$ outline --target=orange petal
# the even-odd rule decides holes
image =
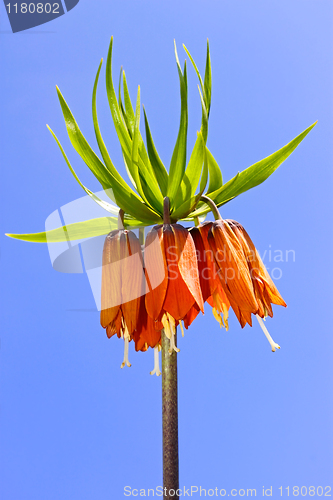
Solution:
[[[212,272],[206,257],[206,252],[204,244],[199,228],[194,227],[189,230],[189,233],[192,237],[193,241],[195,245],[198,265],[200,284],[203,300],[205,302],[211,294],[211,290]]]
[[[111,338],[116,333],[119,339],[121,336],[122,316],[121,310],[119,309],[118,313],[115,319],[106,327],[106,331],[108,338]]]
[[[190,233],[189,233],[187,229],[178,224],[174,224],[171,226],[174,233],[176,250],[178,258],[178,267],[182,277],[189,290],[202,312],[204,312],[204,304],[200,284],[197,258],[195,245]]]
[[[147,235],[145,246],[145,264],[147,284],[149,291],[146,295],[145,301],[147,313],[154,319],[157,319],[160,315],[165,298],[168,282],[168,276],[166,260],[164,251],[162,227],[154,227]]]
[[[187,330],[190,325],[198,315],[200,311],[200,310],[199,306],[195,303],[183,319],[185,328],[186,328]]]
[[[266,291],[270,300],[269,302],[287,307],[285,302],[278,291],[274,283],[269,275],[255,246],[245,229],[238,223],[234,221],[230,221],[230,226],[238,238],[241,243],[248,262],[252,278],[252,279],[259,278],[264,283]]]
[[[225,221],[216,221],[208,235],[208,241],[214,253],[215,260],[220,272],[219,275],[222,285],[226,287],[241,310],[248,311],[254,314],[258,311],[258,305],[254,293],[253,285],[247,263],[240,243],[231,229]]]
[[[120,250],[122,259],[121,274],[122,280],[121,285],[122,299],[122,303],[121,307],[126,325],[131,335],[137,326],[141,299],[144,293],[144,277],[142,255],[140,242],[134,233],[130,231],[124,231],[120,238]]]
[[[168,312],[176,320],[182,319],[187,313],[195,302],[193,295],[190,292],[180,272],[178,265],[178,251],[175,242],[175,237],[171,225],[164,225],[163,230],[163,239],[168,272],[168,286],[163,307],[164,310]]]
[[[102,327],[105,328],[113,321],[118,313],[121,302],[121,264],[119,240],[119,231],[117,230],[112,232],[106,237],[103,250],[102,269],[101,309],[101,314],[100,319]]]
[[[161,331],[163,327],[162,323],[154,321],[146,312],[143,299],[141,303],[140,312],[140,325],[134,333],[135,349],[138,351],[143,350],[147,350],[147,347],[154,347],[160,342],[161,338]],[[157,322],[159,326],[159,330],[156,330]]]
[[[208,239],[208,234],[214,222],[207,221],[198,226],[202,239],[205,248],[205,252],[208,270],[206,272],[209,277],[210,295],[211,295],[215,292],[216,288],[220,286],[220,280],[218,274],[218,269],[216,265],[213,252],[209,244]]]

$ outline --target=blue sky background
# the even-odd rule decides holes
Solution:
[[[58,274],[51,266],[47,246],[6,239],[4,232],[43,232],[46,218],[55,210],[85,194],[72,176],[45,124],[55,130],[83,183],[96,192],[101,188],[70,145],[54,85],[58,84],[88,141],[97,149],[91,117],[91,93],[100,58],[106,57],[110,36],[114,35],[114,74],[124,65],[133,100],[139,84],[159,154],[168,166],[177,134],[180,107],[178,78],[173,49],[174,37],[183,62],[182,42],[186,44],[203,72],[207,37],[210,41],[213,77],[213,89],[208,146],[223,169],[225,180],[286,144],[317,119],[318,124],[285,163],[266,182],[223,207],[222,216],[242,222],[261,253],[266,252],[265,262],[270,271],[277,266],[283,275],[276,283],[289,308],[274,307],[274,319],[266,321],[270,332],[282,349],[274,354],[258,325],[242,330],[232,314],[229,332],[221,331],[208,308],[179,341],[180,486],[200,485],[206,488],[257,488],[257,496],[262,496],[262,487],[273,487],[273,498],[280,498],[279,486],[324,486],[332,485],[332,344],[331,331],[332,283],[332,2],[327,0],[238,0],[177,2],[82,0],[71,12],[48,24],[12,35],[3,3],[0,7],[2,180],[1,207],[1,369],[1,497],[5,500],[122,499],[124,486],[150,489],[162,484],[161,419],[161,378],[150,377],[154,354],[129,352],[133,368],[120,370],[124,344],[115,338],[108,340],[101,326],[86,274]],[[103,77],[97,94],[100,125],[114,163],[125,172],[107,101]],[[200,123],[200,104],[195,73],[189,66],[189,147],[193,146]],[[268,249],[283,251],[284,262],[269,262]],[[295,250],[295,261],[285,261],[286,250]]]

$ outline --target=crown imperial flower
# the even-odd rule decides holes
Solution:
[[[48,127],[75,179],[91,199],[107,212],[107,216],[96,219],[78,222],[41,233],[8,236],[29,241],[49,243],[78,240],[107,234],[103,251],[101,323],[109,338],[115,335],[123,338],[125,346],[123,366],[130,366],[128,359],[129,342],[133,339],[136,351],[154,350],[154,373],[159,374],[158,353],[165,335],[170,341],[169,352],[178,351],[175,340],[177,326],[188,328],[204,307],[204,301],[210,305],[214,316],[222,327],[228,328],[229,308],[233,309],[242,327],[248,324],[252,327],[252,314],[256,316],[274,350],[276,346],[270,338],[262,320],[267,316],[273,316],[272,304],[286,305],[270,277],[246,231],[239,223],[231,220],[222,220],[218,214],[215,222],[202,222],[211,209],[216,216],[217,208],[266,180],[292,152],[316,124],[311,125],[281,149],[237,174],[224,184],[221,169],[207,146],[208,126],[211,105],[212,81],[209,45],[207,40],[205,73],[203,79],[188,49],[184,48],[198,77],[202,116],[200,129],[187,163],[188,97],[187,66],[181,67],[175,43],[175,55],[179,79],[181,100],[179,129],[168,171],[158,155],[144,108],[144,123],[146,135],[146,146],[140,131],[141,91],[138,86],[136,104],[132,104],[124,71],[121,71],[118,89],[114,86],[112,71],[113,37],[111,37],[106,63],[106,89],[109,106],[131,185],[125,180],[112,161],[103,139],[98,120],[97,105],[97,90],[103,59],[99,65],[93,88],[92,107],[94,127],[100,158],[87,142],[59,88],[57,92],[69,138],[74,148],[101,185],[107,197],[117,206],[100,198],[80,181],[55,133]],[[148,234],[142,255],[142,243],[130,229],[154,226]],[[181,221],[193,221],[198,226],[189,230],[177,223]],[[120,209],[121,225],[115,217]]]
[[[148,289],[145,299],[147,314],[155,321],[161,321],[166,335],[170,338],[171,349],[178,350],[173,342],[176,326],[182,320],[187,321],[186,317],[194,306],[203,312],[204,308],[204,303],[201,290],[195,245],[191,235],[186,228],[178,224],[164,224],[155,227],[148,233],[145,246],[145,263]]]

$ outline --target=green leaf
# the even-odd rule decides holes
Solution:
[[[125,110],[128,123],[128,127],[131,132],[131,136],[133,136],[135,119],[135,115],[134,112],[130,98],[126,78],[125,71],[123,71],[123,84],[124,98]]]
[[[124,98],[126,114],[126,118],[128,123],[128,127],[130,130],[131,137],[133,138],[135,117],[133,109],[128,90],[126,76],[123,70],[123,82]],[[153,170],[151,167],[148,154],[146,150],[145,145],[140,132],[139,133],[139,144],[138,148],[140,157],[145,165],[153,172]]]
[[[221,188],[210,195],[218,206],[219,206],[242,193],[260,184],[266,180],[285,160],[296,148],[315,125],[318,122],[315,122],[284,147],[274,153],[266,158],[258,162],[241,172],[237,178],[237,182],[233,178]]]
[[[221,170],[215,159],[207,147],[206,149],[208,161],[209,177],[209,184],[208,188],[207,193],[210,193],[215,191],[219,189],[223,185],[222,174]]]
[[[207,47],[206,64],[204,82],[204,88],[205,102],[208,116],[209,116],[211,103],[212,83],[211,65],[210,56],[209,44],[209,40],[207,38]]]
[[[201,130],[203,139],[205,143],[207,142],[208,132],[208,116],[207,111],[203,97],[200,90],[200,88],[198,85],[199,92],[202,108],[202,117]]]
[[[112,80],[112,56],[113,36],[111,40],[107,58],[106,71],[106,83],[108,99],[111,112],[116,130],[126,161],[126,163],[134,180],[135,180],[135,173],[131,162],[132,146],[132,140],[126,127],[123,122],[119,108]],[[144,177],[146,182],[144,191],[145,193],[147,203],[155,210],[163,214],[163,198],[160,191],[150,163],[145,163],[139,155],[138,166],[140,176]],[[148,159],[148,155],[143,153],[144,158]],[[138,150],[141,151],[140,145]]]
[[[219,189],[209,194],[209,197],[219,206],[225,204],[233,199],[237,196],[258,185],[265,181],[286,159],[291,154],[310,131],[315,126],[317,122],[315,122],[285,146],[271,155],[249,167],[238,174]],[[209,208],[202,208],[203,204],[201,202],[201,207],[190,214],[190,217],[200,216],[208,212]]]
[[[102,185],[105,190],[111,187],[111,175],[107,169],[90,147],[80,130],[69,108],[58,87],[56,87],[60,103],[64,117],[68,134],[71,142],[74,148],[78,153],[89,168]]]
[[[105,166],[93,151],[81,132],[66,102],[58,88],[58,94],[65,120],[68,134],[70,138],[72,145],[94,174],[100,181],[108,196],[111,188],[116,202],[125,212],[134,216],[142,218],[142,220],[150,220],[158,216],[154,211],[143,203],[141,198],[131,189],[118,173],[115,175],[108,171]]]
[[[25,234],[5,234],[9,237],[25,241],[37,243],[52,243],[72,241],[95,237],[107,234],[118,227],[118,219],[115,217],[103,217],[75,223],[45,232]],[[143,222],[136,219],[125,219],[125,226],[133,227],[144,226]],[[152,225],[155,222],[151,222]]]
[[[134,131],[132,147],[132,161],[136,164],[138,163],[139,157],[138,150],[140,133],[139,129],[140,121],[140,86],[138,86],[137,100],[136,105],[135,117],[134,126]]]
[[[202,92],[202,95],[200,92],[200,87],[199,90],[202,107],[202,120],[201,131],[205,142],[207,141],[208,131],[208,119],[210,106],[211,96],[211,74],[210,61],[208,41],[207,42],[207,54],[205,76],[205,83],[203,83],[201,75],[195,62],[185,45],[183,46],[190,59],[193,66],[198,77]]]
[[[55,134],[49,126],[47,124],[47,127],[51,133],[58,145],[68,166],[72,173],[74,177],[79,184],[90,197],[100,206],[107,211],[116,215],[118,214],[119,210],[120,209],[102,200],[82,184],[82,183],[78,177],[70,163],[66,154],[60,142]]]
[[[140,194],[145,201],[146,197],[142,189],[139,175],[138,166],[139,155],[138,151],[139,139],[140,131],[139,133],[140,115],[140,85],[138,89],[135,118],[134,123],[133,136],[131,157],[130,164],[129,168],[135,182],[137,190]]]
[[[197,141],[199,140],[201,144],[202,159],[200,165],[204,162],[200,184],[200,192],[196,195],[185,198],[185,200],[179,208],[173,213],[171,215],[172,220],[177,220],[186,218],[196,207],[202,195],[207,183],[208,175],[208,163],[204,140],[201,133],[198,133]],[[192,151],[194,152],[196,148]]]
[[[113,176],[113,177],[117,178],[120,183],[124,183],[122,178],[113,164],[110,157],[102,137],[99,126],[97,114],[96,97],[97,99],[97,89],[99,77],[103,61],[102,59],[99,66],[95,80],[94,84],[92,102],[92,112],[95,134],[99,149],[101,153],[104,162],[106,166],[109,171]]]
[[[158,154],[154,144],[148,122],[144,106],[143,108],[145,121],[146,139],[149,158],[152,166],[163,197],[166,196],[168,185],[168,174],[163,163],[160,158]]]
[[[131,138],[132,138],[133,133],[132,126],[128,117],[125,109],[122,102],[122,95],[121,88],[123,71],[123,67],[121,66],[119,78],[118,89],[118,100],[120,113],[124,123]]]
[[[120,110],[118,104],[116,95],[113,84],[112,77],[112,55],[113,37],[111,37],[111,40],[108,53],[106,67],[106,83],[107,95],[110,108],[115,127],[122,149],[124,149],[126,154],[130,157],[131,153],[131,138],[122,120]]]
[[[201,132],[197,134],[197,138],[187,167],[176,195],[174,205],[175,205],[175,209],[178,213],[178,208],[184,204],[187,200],[193,197],[198,186],[200,179],[201,173],[203,169],[204,157],[204,150],[205,148],[203,138]]]
[[[168,188],[167,194],[170,199],[170,206],[173,207],[174,199],[184,174],[186,163],[186,155],[187,135],[188,119],[187,96],[186,65],[185,63],[184,74],[182,73],[175,43],[175,53],[180,83],[181,105],[181,112],[180,125],[177,139],[170,164]]]

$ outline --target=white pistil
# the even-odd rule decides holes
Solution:
[[[280,346],[276,343],[274,342],[267,329],[262,319],[259,315],[256,315],[258,321],[262,329],[272,348],[272,352],[275,352],[276,348],[280,350]]]
[[[159,363],[159,347],[158,345],[154,347],[154,369],[149,373],[152,375],[156,374],[156,376],[160,376],[161,374]]]
[[[123,361],[121,365],[121,368],[124,368],[126,364],[126,366],[131,367],[131,365],[128,358],[129,346],[129,338],[128,332],[129,331],[125,332],[124,347],[124,357]],[[127,334],[128,336],[126,336],[126,332]]]

